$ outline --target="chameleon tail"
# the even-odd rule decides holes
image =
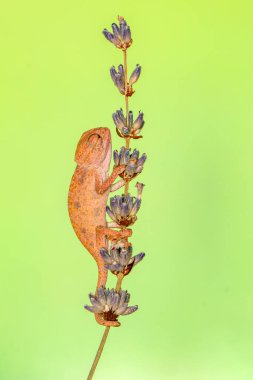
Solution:
[[[115,231],[110,228],[102,226],[98,226],[96,229],[96,244],[99,249],[103,247],[108,248],[108,240],[115,241],[119,240],[123,238],[129,238],[132,234],[132,230],[126,229],[119,231]],[[106,286],[107,276],[107,270],[104,266],[104,262],[101,256],[99,251],[96,256],[96,260],[98,267],[98,278],[97,289],[102,286]],[[95,318],[98,324],[111,327],[116,327],[120,326],[120,322],[116,321],[107,321],[102,318],[100,314],[95,314]]]
[[[116,321],[107,321],[102,318],[99,314],[95,314],[95,318],[97,323],[104,326],[113,327],[118,327],[120,326],[120,322]]]
[[[98,270],[98,279],[96,293],[97,295],[98,288],[99,288],[106,285],[107,278],[107,274],[108,270],[104,267],[104,263],[102,259],[102,258],[97,260]],[[116,327],[120,326],[120,322],[116,321],[107,321],[102,318],[100,314],[95,314],[95,318],[97,323],[104,326],[115,327]]]
[[[96,229],[96,239],[97,247],[99,247],[99,251],[102,247],[108,248],[108,241],[106,237],[110,240],[113,238],[118,238],[120,237],[120,233],[103,226],[98,226]],[[103,287],[107,286],[106,285],[108,270],[105,268],[103,259],[100,255],[100,251],[96,256],[96,260],[98,268],[98,279],[96,292],[97,294],[98,288],[105,286]],[[104,326],[115,327],[116,327],[120,326],[120,322],[116,321],[107,321],[102,318],[100,314],[95,314],[95,318],[97,323]]]

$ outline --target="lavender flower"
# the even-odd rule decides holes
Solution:
[[[97,295],[90,293],[89,296],[92,306],[86,305],[85,304],[84,308],[91,312],[98,314],[101,314],[104,320],[111,321],[116,321],[119,315],[126,315],[130,314],[134,312],[138,309],[137,305],[128,307],[128,303],[130,299],[130,294],[126,291],[121,290],[117,293],[115,289],[106,289],[104,286],[98,289]]]
[[[137,220],[136,214],[140,207],[141,203],[142,189],[143,191],[144,184],[137,182],[136,186],[138,191],[137,197],[132,197],[128,194],[129,195],[121,195],[123,196],[116,195],[110,199],[110,207],[108,206],[106,207],[106,211],[113,221],[115,222],[120,226],[128,226],[133,224]]]
[[[115,66],[112,66],[110,70],[110,73],[113,81],[115,85],[119,90],[121,94],[125,95],[125,88],[124,69],[122,64],[121,63],[118,67],[118,72],[116,71]]]
[[[124,68],[122,64],[121,63],[118,67],[118,73],[116,70],[115,66],[111,66],[110,71],[111,77],[115,85],[118,89],[122,95],[131,96],[134,92],[132,86],[138,79],[140,75],[141,71],[141,66],[137,64],[135,69],[131,75],[130,78],[129,82],[125,89],[125,73]]]
[[[105,268],[111,271],[113,274],[117,275],[122,272],[125,276],[130,273],[133,267],[144,258],[145,254],[142,252],[137,255],[132,257],[132,247],[129,243],[128,247],[125,246],[125,242],[118,242],[116,245],[112,246],[109,254],[106,248],[101,248],[100,253],[103,258],[105,264]]]
[[[114,122],[116,126],[116,130],[119,136],[122,137],[130,137],[135,139],[143,137],[138,135],[141,131],[143,127],[145,122],[143,118],[144,116],[143,112],[139,111],[138,117],[137,117],[135,121],[133,121],[133,112],[131,111],[128,112],[128,119],[124,116],[122,108],[121,109],[116,111],[112,116]]]
[[[119,26],[115,23],[112,24],[112,33],[105,29],[103,31],[104,36],[119,49],[126,50],[132,43],[131,33],[130,28],[127,24],[124,18],[120,16],[118,16]]]
[[[114,150],[113,155],[114,153],[114,158],[115,166],[122,165],[126,165],[126,168],[123,173],[120,174],[121,177],[125,179],[130,179],[134,177],[139,173],[142,171],[144,163],[145,163],[147,157],[145,153],[139,158],[139,151],[135,149],[134,149],[132,154],[130,154],[131,149],[126,149],[125,147],[121,147],[119,154],[117,150]]]

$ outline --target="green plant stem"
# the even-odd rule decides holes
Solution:
[[[124,72],[125,90],[125,99],[126,117],[126,123],[128,127],[129,121],[129,107],[127,91],[128,86],[127,75],[127,49],[125,49],[124,51],[123,49],[124,63]],[[129,183],[127,180],[125,184],[124,194],[127,195],[128,193]],[[126,145],[126,149],[129,149],[130,145],[130,138],[128,137],[125,138]]]
[[[123,273],[119,273],[117,277],[117,282],[115,290],[118,292],[120,291],[121,287],[122,281],[124,277]]]
[[[106,326],[104,333],[102,338],[93,363],[91,369],[87,378],[87,380],[91,380],[92,379],[96,368],[100,358],[106,341],[110,328],[110,326]]]
[[[128,111],[129,113],[128,106],[128,96],[127,92],[128,88],[127,75],[127,49],[123,50],[124,64],[124,74],[125,90],[125,97],[126,111],[126,115],[127,127],[128,125]]]

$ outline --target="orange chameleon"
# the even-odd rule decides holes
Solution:
[[[107,270],[104,266],[104,262],[100,254],[100,248],[108,246],[108,240],[119,240],[122,238],[129,238],[132,234],[132,230],[126,229],[117,231],[110,228],[119,227],[115,222],[106,222],[106,206],[109,193],[123,187],[125,183],[124,179],[120,179],[117,183],[113,183],[116,179],[125,169],[126,165],[121,165],[114,168],[110,176],[108,175],[111,158],[111,136],[109,128],[95,128],[83,133],[76,149],[75,158],[77,165],[71,181],[68,197],[68,207],[70,219],[75,232],[78,238],[84,246],[94,258],[98,266],[98,276],[97,289],[106,284],[107,276]],[[99,314],[95,314],[96,321],[100,324],[106,326],[119,326],[119,322],[115,321],[105,321]]]

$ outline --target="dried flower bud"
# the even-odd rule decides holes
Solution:
[[[110,73],[113,81],[115,85],[118,89],[122,95],[131,96],[134,92],[133,87],[132,89],[132,84],[136,82],[140,74],[141,68],[138,64],[137,66],[139,66],[135,69],[130,78],[130,82],[125,86],[125,73],[124,68],[122,64],[121,63],[118,67],[118,73],[113,65],[110,69]]]
[[[143,112],[139,112],[139,113],[135,121],[133,121],[133,115],[132,111],[128,111],[128,119],[124,116],[122,108],[121,109],[116,111],[112,116],[113,120],[115,124],[117,133],[121,137],[130,137],[136,139],[136,138],[140,138],[143,136],[138,136],[142,129],[145,123],[143,118],[144,116]]]
[[[111,33],[106,29],[104,29],[103,32],[104,36],[111,42],[116,46],[120,44],[120,40],[117,36],[116,38],[116,35]]]
[[[138,116],[134,122],[132,128],[133,129],[133,133],[137,134],[140,133],[140,132],[143,127],[145,122],[144,122],[143,118],[144,114],[143,113],[139,111],[139,115]]]
[[[141,71],[141,66],[138,64],[137,64],[135,69],[131,75],[129,81],[129,85],[133,85],[139,78]]]
[[[128,307],[128,303],[130,299],[130,294],[126,291],[121,290],[117,293],[115,289],[107,289],[104,287],[98,288],[98,289],[97,295],[90,293],[89,296],[92,306],[86,305],[85,304],[84,308],[89,311],[98,314],[100,314],[103,319],[109,321],[116,321],[119,315],[128,315],[134,312],[138,309],[137,305]]]
[[[125,95],[125,85],[124,74],[124,70],[123,65],[119,65],[118,68],[118,72],[116,71],[115,66],[112,66],[110,70],[111,77],[116,87],[117,87],[121,94]]]
[[[103,30],[103,33],[106,38],[118,48],[124,50],[131,46],[132,42],[130,27],[127,24],[125,20],[122,16],[118,16],[119,26],[115,23],[112,24],[112,32],[114,33],[111,33],[106,29]]]
[[[143,189],[145,185],[142,183],[137,182],[135,186],[136,186],[138,194],[137,197],[137,199],[141,199]]]
[[[117,245],[112,246],[109,254],[106,248],[101,248],[100,253],[104,261],[106,269],[110,270],[113,274],[118,275],[119,273],[123,273],[125,277],[125,275],[129,274],[133,267],[144,258],[145,254],[142,252],[137,255],[132,257],[132,247],[130,244],[126,247],[119,244],[115,244]]]
[[[131,149],[126,149],[125,147],[121,147],[119,154],[117,150],[116,149],[113,153],[115,166],[122,165],[126,165],[126,167],[124,171],[120,174],[121,177],[125,179],[130,179],[132,178],[142,171],[144,163],[145,163],[147,157],[145,153],[139,158],[139,151],[135,149],[134,149],[132,154],[130,154]]]
[[[110,207],[108,206],[106,207],[106,211],[113,221],[117,223],[120,226],[129,226],[133,224],[137,219],[136,215],[140,207],[141,203],[141,197],[142,189],[144,185],[140,183],[137,187],[138,193],[137,197],[132,197],[128,194],[129,195],[121,195],[123,196],[116,195],[110,199]]]

